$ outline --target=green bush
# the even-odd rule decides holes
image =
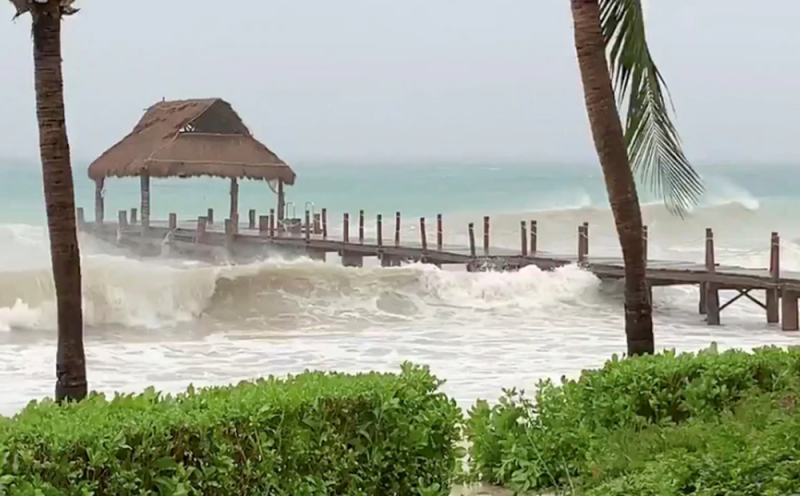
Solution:
[[[424,368],[404,364],[401,375],[375,373],[352,375],[309,372],[283,380],[271,378],[231,386],[194,390],[172,397],[149,391],[137,396],[118,396],[110,400],[95,394],[83,402],[61,407],[49,402],[32,404],[14,418],[0,420],[0,495],[135,495],[158,494],[181,495],[425,495],[448,494],[459,457],[461,413],[455,403],[437,390],[441,383]]]
[[[523,491],[557,487],[589,487],[605,480],[638,468],[619,461],[636,458],[630,451],[640,450],[644,459],[653,452],[652,447],[641,444],[646,432],[657,432],[661,437],[667,429],[678,429],[690,424],[706,426],[717,422],[746,399],[761,395],[795,390],[800,376],[800,350],[769,347],[750,353],[735,351],[718,353],[714,347],[701,353],[676,355],[672,353],[622,360],[615,357],[600,370],[586,371],[576,380],[563,380],[559,386],[547,380],[538,384],[534,401],[517,391],[506,391],[498,405],[492,407],[481,401],[468,413],[467,433],[472,442],[470,468],[475,479]],[[611,456],[609,439],[618,439],[618,457]]]

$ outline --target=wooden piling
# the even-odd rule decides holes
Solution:
[[[528,256],[528,235],[526,227],[526,223],[523,219],[520,223],[521,247],[521,255],[524,257]]]
[[[476,245],[475,240],[474,223],[469,223],[468,226],[469,242],[470,254],[471,258],[476,256]]]
[[[322,208],[321,213],[322,233],[323,239],[327,239],[328,233],[327,213],[327,209],[326,208]]]
[[[584,221],[583,226],[584,244],[583,246],[584,258],[588,260],[589,254],[589,223]]]
[[[76,211],[76,217],[77,225],[80,226],[84,224],[85,222],[84,211],[83,207],[78,207]]]
[[[484,254],[488,256],[490,249],[490,216],[484,216],[483,225],[483,244]]]
[[[269,223],[270,215],[261,215],[258,220],[259,236],[264,237],[269,236]]]
[[[437,214],[437,250],[442,252],[443,248],[443,221],[442,214]]]
[[[130,209],[130,224],[132,225],[136,225],[137,223],[137,207],[136,209],[135,207]]]
[[[95,222],[99,225],[103,224],[104,220],[104,180],[105,179],[101,178],[95,181]]]
[[[578,263],[584,263],[586,260],[586,237],[585,233],[586,225],[578,225],[578,240],[577,253]]]
[[[708,325],[720,325],[720,310],[719,289],[717,284],[709,282],[705,284],[705,291],[706,297],[705,302]],[[705,254],[706,271],[710,273],[716,273],[716,268],[713,230],[710,227],[706,229]]]
[[[530,252],[533,256],[537,253],[538,231],[538,225],[536,220],[530,220]]]
[[[207,221],[206,217],[201,216],[197,218],[197,223],[195,235],[195,242],[200,243],[204,242],[206,234],[207,228]]]
[[[643,249],[645,261],[646,266],[649,257],[648,253],[649,247],[648,238],[649,234],[647,225],[643,225]]]
[[[424,217],[420,217],[420,236],[422,249],[425,251],[427,250],[427,243],[426,228],[425,219]]]
[[[363,244],[364,242],[364,223],[365,219],[364,214],[364,210],[360,210],[359,213],[359,220],[358,229],[359,243]]]
[[[127,211],[125,210],[119,210],[118,213],[118,223],[119,227],[124,228],[128,226],[127,215]]]
[[[784,289],[781,296],[781,308],[782,318],[781,327],[783,331],[796,331],[800,330],[800,322],[798,308],[798,300],[800,296],[799,292]]]
[[[382,214],[377,214],[376,226],[377,234],[376,232],[377,238],[377,245],[380,247],[384,246],[383,245],[382,226]]]
[[[398,212],[396,212],[395,221],[395,234],[394,239],[395,245],[396,247],[400,245],[400,240],[401,218],[401,214],[398,210]]]
[[[342,234],[344,243],[349,243],[349,214],[344,212],[343,217],[343,230]]]
[[[170,213],[168,219],[168,227],[170,231],[177,229],[177,217],[176,213]]]
[[[141,224],[143,231],[148,229],[150,225],[150,179],[148,171],[143,171],[140,176],[141,194]]]
[[[305,210],[305,219],[304,217],[305,225],[305,239],[307,243],[310,241],[311,231],[311,213],[309,210]]]
[[[251,208],[248,212],[248,229],[252,230],[256,229],[256,210]]]
[[[780,278],[780,238],[778,232],[771,232],[771,238],[770,259],[769,268],[770,276],[776,284]],[[780,320],[779,312],[780,304],[780,290],[777,288],[766,290],[766,311],[767,323],[778,323]]]
[[[207,225],[212,226],[214,223],[214,209],[212,208],[208,208],[207,211]]]
[[[269,215],[269,237],[274,239],[275,235],[276,219],[275,213],[275,209],[271,207]]]

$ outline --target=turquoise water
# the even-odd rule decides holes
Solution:
[[[432,216],[438,213],[468,213],[476,215],[565,209],[606,208],[606,194],[599,167],[595,165],[546,164],[531,162],[505,163],[444,161],[397,163],[351,164],[333,161],[329,163],[312,163],[295,165],[298,178],[296,186],[287,189],[288,200],[294,202],[299,216],[307,202],[313,202],[317,210],[325,206],[331,212],[354,212],[360,210],[387,215],[399,210],[410,216]],[[707,177],[708,194],[702,201],[703,206],[737,202],[749,209],[756,209],[765,203],[786,203],[798,198],[797,187],[800,183],[800,169],[786,166],[708,166],[701,169]],[[212,178],[152,180],[152,217],[164,219],[173,211],[181,218],[194,218],[213,207],[220,217],[228,210],[228,181]],[[36,162],[0,164],[0,223],[43,224],[44,216],[40,169]],[[114,219],[116,211],[139,206],[139,184],[136,178],[112,179],[106,182],[106,217]],[[240,213],[252,208],[263,214],[275,205],[275,196],[263,182],[243,181],[240,190]],[[75,163],[76,205],[84,207],[90,219],[93,214],[94,185],[86,176],[84,164]],[[643,204],[657,200],[644,188],[641,193]]]

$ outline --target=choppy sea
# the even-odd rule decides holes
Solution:
[[[470,273],[417,264],[396,268],[342,268],[334,257],[325,262],[269,260],[236,266],[135,258],[82,237],[87,361],[91,388],[106,391],[136,391],[152,384],[165,391],[178,391],[190,384],[221,384],[261,375],[298,372],[304,369],[395,370],[404,359],[427,364],[447,382],[444,388],[466,408],[478,397],[496,398],[504,386],[531,388],[538,379],[571,375],[624,351],[620,284],[603,282],[572,266],[548,273],[532,268],[506,273]],[[499,163],[454,161],[350,163],[330,162],[295,164],[299,182],[287,191],[299,214],[310,201],[317,210],[326,206],[334,235],[343,213],[366,210],[369,231],[378,212],[389,218],[399,210],[409,219],[444,214],[445,242],[465,242],[467,223],[491,215],[493,246],[518,247],[520,220],[538,220],[540,250],[575,252],[577,225],[591,222],[591,254],[614,255],[618,253],[599,167],[594,164]],[[55,350],[54,304],[40,174],[36,161],[0,161],[0,413],[8,414],[53,391]],[[750,266],[767,266],[770,230],[782,235],[782,268],[800,271],[799,167],[744,164],[701,167],[709,191],[687,219],[673,217],[649,195],[642,194],[651,258],[702,261],[704,227],[715,228],[719,262]],[[671,287],[654,290],[657,347],[691,351],[718,342],[721,348],[798,343],[797,337],[766,324],[763,311],[752,303],[740,302],[724,310],[722,327],[709,328],[697,311],[697,288]],[[184,219],[195,218],[211,206],[221,215],[227,210],[227,182],[211,179],[153,181],[152,191],[153,218],[166,218],[171,211]],[[106,218],[138,204],[138,180],[109,180],[106,191]],[[262,183],[245,182],[240,190],[240,212],[252,208],[264,213],[275,204],[274,194]],[[75,161],[77,202],[92,217],[93,186],[85,177],[85,164]],[[415,236],[415,226],[408,222],[404,236]]]

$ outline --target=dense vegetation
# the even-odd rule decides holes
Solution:
[[[326,374],[309,372],[283,380],[270,378],[228,387],[194,390],[172,397],[152,392],[109,399],[95,394],[82,403],[62,406],[49,402],[34,403],[12,419],[0,418],[0,495],[122,495],[145,494],[196,495],[447,495],[454,479],[462,477],[459,460],[465,453],[457,447],[463,426],[472,444],[468,480],[502,485],[521,492],[547,490],[595,496],[750,495],[765,496],[800,493],[800,411],[800,350],[773,348],[719,353],[713,348],[695,355],[670,353],[608,362],[602,369],[584,372],[579,379],[540,383],[533,398],[509,390],[495,407],[479,401],[464,422],[455,403],[437,390],[441,383],[424,368],[405,364],[401,374]]]
[[[424,495],[447,494],[460,457],[456,444],[460,434],[461,412],[453,401],[437,391],[440,382],[425,369],[406,364],[399,375],[375,373],[356,375],[308,373],[282,380],[272,378],[226,387],[204,389],[170,397],[149,391],[137,396],[118,396],[110,400],[96,394],[83,402],[62,407],[49,402],[33,404],[13,419],[0,419],[0,495],[125,495],[156,494],[179,495]]]
[[[578,380],[563,380],[559,386],[548,381],[538,384],[534,402],[518,391],[509,391],[494,408],[481,401],[470,411],[466,429],[471,440],[471,477],[521,491],[557,488],[572,493],[597,495],[764,495],[794,494],[800,491],[800,416],[797,410],[797,399],[800,394],[800,349],[763,348],[752,353],[733,351],[719,353],[713,348],[698,354],[666,354],[626,360],[611,359],[602,370],[584,372]]]

